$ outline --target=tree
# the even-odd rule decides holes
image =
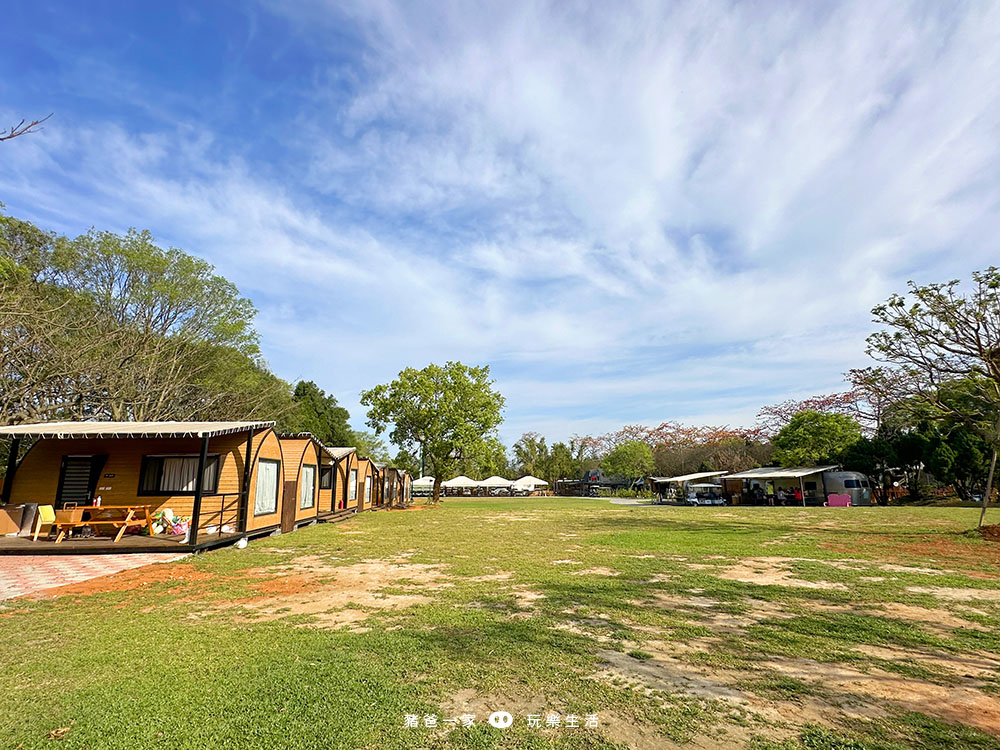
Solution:
[[[420,370],[408,368],[400,372],[396,380],[362,392],[361,403],[368,407],[368,423],[379,435],[391,424],[390,440],[400,448],[415,452],[423,448],[427,468],[436,476],[432,501],[439,501],[441,480],[463,459],[476,456],[488,451],[489,440],[497,438],[496,431],[502,420],[504,397],[494,390],[488,366],[470,367],[458,362],[449,361],[444,365],[430,365]]]
[[[547,479],[544,475],[548,467],[549,459],[549,450],[546,444],[546,439],[537,432],[529,432],[523,434],[513,447],[516,470],[522,475],[532,475],[540,478]]]
[[[895,366],[900,376],[899,390],[904,394],[916,396],[930,408],[935,418],[961,422],[990,446],[992,456],[979,522],[983,524],[992,489],[998,450],[1000,446],[1000,268],[990,267],[984,271],[972,273],[971,289],[964,294],[958,280],[921,286],[909,281],[909,296],[895,295],[872,310],[874,320],[885,328],[868,337],[868,353],[877,359]],[[960,380],[969,391],[964,399],[947,399],[949,384]]]
[[[794,415],[790,420],[778,433],[772,441],[775,447],[774,459],[784,466],[802,465],[809,466],[828,462],[835,463],[840,462],[848,449],[862,437],[860,426],[850,417],[840,414],[825,413],[813,410],[805,410]]]
[[[380,462],[389,462],[391,458],[390,453],[384,442],[379,438],[377,434],[365,431],[353,431],[350,444],[356,447],[359,455]]]
[[[580,477],[583,469],[582,463],[574,454],[572,446],[562,442],[558,442],[553,444],[549,452],[549,459],[547,463],[547,474],[540,477],[552,483],[560,479]]]
[[[283,426],[287,432],[310,432],[326,445],[348,447],[356,445],[354,432],[349,425],[349,412],[338,404],[337,399],[332,395],[328,395],[312,381],[300,381],[295,387],[292,395],[296,407]]]
[[[293,405],[289,386],[269,372],[259,353],[253,305],[206,262],[175,249],[164,250],[156,246],[148,232],[130,231],[124,235],[92,231],[73,240],[40,230],[30,223],[0,214],[0,423],[16,423],[57,419],[170,420],[236,418],[281,418]]]
[[[652,449],[645,443],[637,440],[633,440],[618,445],[602,460],[601,467],[604,472],[611,475],[618,475],[633,480],[647,475],[654,469],[654,463]]]
[[[38,120],[34,120],[29,123],[24,118],[17,124],[0,131],[0,142],[9,140],[23,135],[37,132],[43,128],[38,127],[52,116],[52,112],[50,114]]]

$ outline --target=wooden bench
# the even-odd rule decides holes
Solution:
[[[118,529],[113,543],[118,543],[129,526],[143,526],[149,529],[153,528],[149,505],[102,505],[100,506],[80,506],[65,508],[55,512],[56,517],[53,526],[57,529],[58,533],[55,543],[59,543],[77,527],[108,525]]]

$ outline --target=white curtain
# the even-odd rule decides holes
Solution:
[[[198,458],[164,458],[160,490],[165,492],[169,491],[194,493],[195,489],[198,463]]]
[[[368,505],[371,503],[371,481],[366,479],[365,484],[365,504]]]
[[[350,472],[349,499],[352,500],[357,500],[358,477],[358,473],[356,469],[352,469]]]
[[[258,472],[255,496],[254,514],[258,515],[269,514],[277,511],[277,499],[279,463],[274,461],[262,460],[258,462]]]
[[[300,509],[312,508],[314,504],[315,490],[316,467],[309,465],[303,466],[302,477],[300,484]]]
[[[159,490],[163,492],[173,492],[194,493],[196,489],[197,470],[199,459],[195,457],[167,457],[162,459],[162,472]],[[206,464],[204,474],[204,490],[209,493],[215,490],[215,476],[218,464],[217,457],[210,457]]]

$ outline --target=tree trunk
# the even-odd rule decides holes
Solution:
[[[437,504],[440,499],[440,489],[442,480],[438,477],[435,478],[432,495],[432,504]]]
[[[984,521],[987,507],[992,491],[997,459],[997,449],[994,448],[990,465],[986,488],[983,498],[981,512],[977,529],[981,528]]]

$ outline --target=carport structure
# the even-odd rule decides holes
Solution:
[[[684,489],[689,483],[704,479],[719,477],[726,474],[726,471],[706,471],[668,477],[648,477],[647,481],[650,485],[650,489],[657,494],[657,502],[661,503],[671,489],[676,489],[680,502],[684,502],[685,496]],[[671,488],[671,485],[676,485],[676,488]]]
[[[769,482],[776,491],[779,487],[778,482],[783,481],[797,486],[801,496],[801,505],[822,505],[827,495],[824,473],[836,469],[837,465],[826,465],[824,466],[798,467],[764,467],[727,475],[723,478],[726,484],[735,480],[740,481],[745,494],[749,497],[756,487],[762,487],[766,493]]]

